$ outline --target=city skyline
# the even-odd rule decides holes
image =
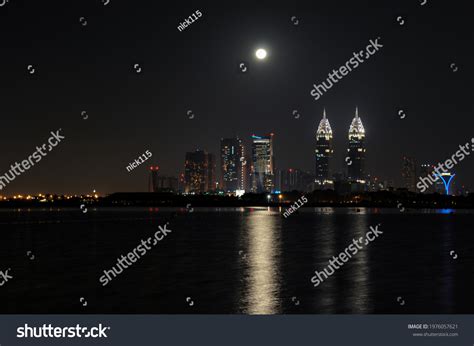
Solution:
[[[324,108],[329,116],[333,133],[335,171],[344,171],[347,122],[357,104],[368,135],[365,145],[368,155],[365,170],[402,186],[400,157],[411,156],[421,163],[435,164],[451,156],[458,146],[472,137],[472,56],[469,11],[463,11],[461,5],[448,8],[434,4],[422,7],[413,2],[385,3],[348,3],[342,9],[335,3],[310,4],[294,3],[290,12],[286,2],[273,1],[271,14],[262,5],[254,12],[236,4],[216,7],[204,1],[200,10],[204,15],[190,27],[180,32],[175,28],[185,13],[193,13],[197,8],[171,5],[164,20],[155,20],[161,6],[151,3],[134,6],[118,1],[111,6],[77,3],[66,5],[58,1],[28,4],[16,1],[2,8],[0,26],[6,33],[0,63],[2,98],[0,109],[3,131],[0,142],[4,149],[0,163],[0,175],[8,171],[11,164],[22,160],[45,140],[50,131],[61,128],[66,138],[59,148],[3,190],[1,194],[38,193],[85,193],[95,189],[104,193],[119,191],[144,191],[145,166],[129,172],[124,168],[147,150],[152,151],[151,164],[160,166],[160,174],[177,177],[183,172],[183,153],[199,147],[218,155],[220,148],[219,138],[240,136],[248,147],[251,134],[275,133],[274,144],[278,167],[314,172],[314,136]],[[378,36],[383,49],[329,89],[316,101],[311,94],[312,85],[324,80],[333,69],[343,64],[353,53]],[[472,190],[474,186],[474,159],[468,158],[455,168],[456,180]],[[262,61],[255,57],[257,48],[264,48],[268,55]],[[403,26],[395,19],[404,13],[410,13]],[[87,18],[86,27],[78,21],[81,17]],[[299,24],[292,22],[292,16],[298,18]],[[20,29],[34,26],[34,31]],[[245,73],[239,66],[246,65]]]
[[[435,165],[431,163],[418,164],[419,160],[409,156],[401,156],[399,174],[394,177],[382,177],[375,172],[369,172],[365,170],[366,152],[365,142],[366,132],[356,105],[354,116],[349,126],[345,156],[343,169],[335,170],[334,152],[344,152],[343,148],[335,149],[333,142],[334,135],[325,107],[316,132],[314,149],[316,161],[315,171],[305,170],[295,166],[281,167],[275,165],[275,156],[273,142],[274,132],[264,136],[250,135],[250,145],[237,136],[220,139],[220,156],[202,149],[186,152],[183,170],[176,175],[161,175],[160,166],[152,160],[142,166],[149,170],[147,189],[136,190],[149,192],[166,191],[201,193],[212,191],[237,192],[241,194],[247,192],[274,192],[280,190],[282,186],[294,184],[282,181],[299,181],[293,186],[301,186],[301,179],[307,182],[309,175],[312,186],[307,183],[305,188],[301,188],[302,192],[323,189],[335,189],[335,180],[344,181],[358,185],[342,189],[353,192],[372,191],[379,188],[375,186],[378,180],[381,188],[405,188],[413,192],[419,192],[416,185],[418,179],[428,174],[433,174]],[[427,189],[427,193],[434,192],[443,193],[447,188],[442,178]],[[454,185],[464,193],[469,191],[462,182]],[[118,189],[107,193],[126,191]],[[304,177],[294,178],[302,173]],[[34,194],[29,191],[23,194]],[[54,190],[46,193],[56,193]],[[250,148],[246,153],[245,147]],[[397,177],[400,182],[396,184]]]
[[[401,167],[400,172],[401,184],[396,186],[391,179],[385,179],[378,177],[376,173],[367,172],[365,168],[366,152],[365,143],[366,131],[356,106],[354,117],[349,125],[347,151],[345,161],[347,166],[345,171],[337,171],[333,169],[333,132],[325,108],[316,132],[315,153],[316,164],[314,172],[305,171],[298,168],[279,167],[275,165],[275,156],[273,146],[273,133],[263,136],[252,134],[251,139],[251,156],[246,153],[243,141],[240,137],[220,138],[220,176],[216,176],[216,163],[213,154],[201,149],[186,153],[185,166],[184,180],[179,188],[178,178],[160,177],[161,187],[158,191],[169,191],[191,193],[200,193],[218,191],[240,195],[246,192],[274,192],[297,190],[305,192],[330,189],[344,193],[353,192],[375,191],[390,188],[404,188],[412,192],[421,192],[416,187],[418,179],[428,174],[434,174],[435,164],[418,164],[415,158],[405,156],[401,157]],[[456,191],[450,190],[451,181],[455,174],[449,173],[442,174],[451,177],[448,184],[442,177],[427,189],[427,193],[468,193],[464,186],[458,186]],[[195,176],[191,177],[187,172],[190,164],[190,157],[199,153],[209,158],[212,163],[211,171],[208,171],[207,159],[199,158],[191,160],[196,169]],[[199,188],[193,187],[193,180],[210,180],[206,185]],[[150,167],[154,182],[158,180],[157,175],[158,167]],[[175,183],[162,183],[166,179],[175,179]],[[148,191],[158,192],[154,188]]]
[[[245,145],[240,137],[226,138],[221,138],[220,145],[220,161],[221,171],[218,184],[210,186],[204,192],[219,191],[241,195],[245,192],[273,192],[296,190],[308,192],[329,189],[345,193],[356,192],[373,191],[390,188],[404,188],[412,192],[425,192],[417,189],[417,180],[425,175],[434,173],[435,164],[418,164],[416,159],[404,155],[401,159],[401,165],[400,172],[401,184],[395,185],[391,176],[385,180],[374,172],[366,172],[366,149],[365,145],[366,133],[358,108],[355,106],[355,113],[348,130],[348,140],[345,161],[346,167],[341,172],[334,169],[333,155],[334,151],[333,140],[333,131],[325,107],[323,111],[323,116],[319,123],[315,138],[315,170],[311,172],[302,170],[298,168],[279,167],[275,165],[275,155],[273,145],[274,132],[264,136],[252,134],[251,139],[251,159],[245,152]],[[454,192],[449,186],[455,174],[449,173],[442,174],[451,177],[448,184],[441,175],[431,188],[427,188],[427,193],[434,192],[442,193],[446,192],[461,193],[470,192],[461,183]]]

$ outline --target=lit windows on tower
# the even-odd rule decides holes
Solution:
[[[245,167],[244,148],[242,142],[239,138],[221,138],[221,171],[222,189],[226,192],[234,192],[238,190],[245,190]]]
[[[351,123],[348,134],[348,140],[349,140],[347,152],[347,162],[352,162],[347,165],[348,169],[348,180],[353,183],[366,184],[365,161],[366,152],[365,143],[365,130],[361,120],[358,114],[358,110],[356,107],[355,116]]]
[[[272,192],[274,189],[274,167],[273,144],[273,133],[266,136],[260,136],[252,135],[252,161],[253,165],[252,186],[252,191],[257,192]]]
[[[185,193],[203,193],[215,190],[215,162],[213,154],[207,152],[203,150],[197,150],[193,152],[187,152],[185,159],[185,171],[184,175],[185,185]]]
[[[316,176],[315,181],[318,187],[323,188],[334,183],[330,178],[330,165],[333,152],[332,144],[333,136],[332,130],[329,122],[326,116],[325,110],[323,110],[323,117],[320,122],[316,134],[316,150],[315,148],[316,166],[315,172]]]

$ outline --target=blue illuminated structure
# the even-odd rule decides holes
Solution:
[[[446,195],[449,195],[449,188],[453,178],[454,178],[455,174],[447,173],[442,173],[441,175],[437,174],[434,175],[437,176],[442,179],[443,182],[445,187],[446,193]],[[445,177],[449,177],[449,178],[447,182],[446,181]]]

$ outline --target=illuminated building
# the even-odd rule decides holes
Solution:
[[[234,192],[238,190],[245,190],[245,167],[244,163],[245,159],[244,154],[244,147],[241,140],[238,138],[227,138],[225,139],[221,138],[221,173],[222,189],[227,192]]]
[[[325,110],[323,110],[323,117],[320,122],[316,134],[316,147],[315,151],[316,159],[316,171],[315,169],[316,176],[315,180],[316,188],[321,188],[330,186],[333,187],[333,181],[330,176],[330,164],[333,152],[332,143],[333,139],[333,135],[331,127],[329,122],[326,116]]]
[[[361,120],[358,114],[358,110],[356,107],[355,115],[350,126],[348,134],[349,143],[347,151],[346,163],[348,168],[348,179],[351,183],[366,184],[365,163],[366,150],[365,147],[365,130]]]
[[[410,191],[416,191],[416,184],[417,180],[416,169],[416,162],[414,158],[404,156],[402,159],[402,164],[401,173],[403,181],[403,187],[404,187]]]
[[[217,189],[216,168],[216,162],[215,157],[213,154],[209,153],[207,155],[207,175],[208,185],[207,192],[211,191],[215,191]]]
[[[245,158],[243,162],[243,168],[245,177],[244,182],[244,190],[247,191],[252,191],[253,183],[253,164],[252,159],[251,152],[246,152],[245,154]]]
[[[185,159],[185,172],[184,176],[185,184],[185,193],[203,193],[215,190],[215,161],[213,155],[203,150],[197,150],[193,152],[187,152]]]
[[[273,144],[273,134],[266,136],[260,136],[252,135],[252,164],[253,176],[252,191],[260,193],[261,192],[272,192],[274,188],[274,167]]]

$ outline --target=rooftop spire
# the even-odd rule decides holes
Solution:
[[[349,139],[354,138],[356,138],[361,139],[365,137],[365,130],[360,117],[359,118],[358,110],[358,106],[357,108],[356,106],[355,115],[351,123],[349,130]]]
[[[323,138],[328,139],[326,140],[332,139],[332,130],[328,120],[327,117],[325,107],[323,110],[323,117],[320,122],[318,128],[316,135],[316,138],[319,139]]]

